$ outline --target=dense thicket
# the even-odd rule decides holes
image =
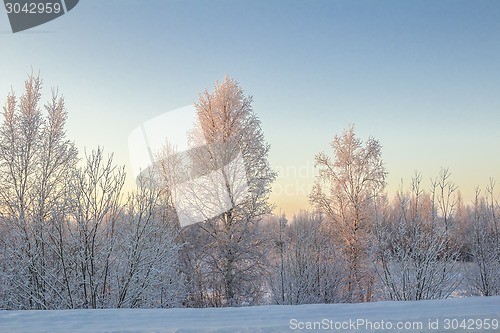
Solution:
[[[44,105],[44,113],[40,105],[42,82],[39,77],[31,76],[25,81],[25,90],[18,100],[13,92],[8,95],[3,115],[4,119],[0,128],[0,309],[48,309],[126,307],[163,307],[180,305],[184,297],[182,280],[177,275],[178,245],[175,240],[177,232],[172,223],[173,215],[163,199],[164,190],[147,185],[147,179],[139,179],[137,190],[125,197],[122,190],[125,178],[124,168],[114,165],[112,155],[106,157],[101,147],[89,153],[79,162],[74,144],[66,138],[64,126],[67,116],[63,99],[54,90],[51,100]]]
[[[0,128],[0,309],[55,309],[121,307],[210,307],[267,304],[290,304],[436,299],[459,293],[469,295],[500,295],[500,206],[494,180],[482,190],[478,188],[473,202],[465,205],[448,169],[442,170],[427,189],[422,187],[422,175],[418,174],[391,199],[385,191],[387,173],[382,158],[382,146],[374,137],[363,142],[351,127],[333,140],[331,154],[321,153],[315,157],[319,172],[310,197],[313,208],[290,218],[272,215],[268,198],[275,175],[268,163],[269,148],[251,104],[251,98],[244,95],[237,82],[227,77],[210,92],[204,91],[196,105],[200,121],[190,140],[204,141],[179,164],[179,156],[167,143],[156,165],[137,178],[137,188],[129,193],[124,192],[125,172],[100,147],[79,157],[75,144],[67,139],[65,129],[67,114],[63,98],[54,89],[47,103],[41,105],[42,80],[32,75],[25,81],[25,89],[19,98],[12,92],[7,96]],[[186,226],[181,223],[178,199],[179,180],[188,198],[194,198],[189,207],[202,222]],[[203,182],[186,182],[186,175],[202,177]]]

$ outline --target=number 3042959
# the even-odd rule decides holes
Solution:
[[[5,7],[8,14],[22,14],[20,13],[27,14],[57,14],[62,11],[61,4],[56,2],[57,3],[49,3],[51,2],[45,3],[42,2],[38,3],[26,3],[22,4],[15,2],[6,2]]]

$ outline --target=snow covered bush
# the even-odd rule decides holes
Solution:
[[[469,286],[473,294],[487,296],[500,295],[500,232],[498,218],[500,211],[500,206],[494,195],[495,182],[491,179],[484,196],[481,196],[477,189],[473,208],[473,215],[471,216],[472,234],[471,250],[472,266],[468,273]]]
[[[289,225],[284,217],[278,219],[279,226],[274,229],[272,240],[273,249],[270,260],[271,260],[269,283],[271,291],[272,303],[277,304],[300,304],[323,303],[333,303],[346,301],[348,297],[347,283],[344,269],[347,261],[339,246],[333,241],[332,230],[320,214],[315,214],[304,211],[295,216]]]
[[[392,300],[417,300],[446,298],[453,292],[460,282],[460,277],[457,269],[459,260],[458,251],[451,242],[452,233],[436,216],[434,211],[435,207],[431,197],[423,192],[420,187],[421,178],[418,174],[413,180],[410,195],[399,192],[391,212],[385,219],[377,223],[375,235],[374,266],[387,294],[388,298]]]

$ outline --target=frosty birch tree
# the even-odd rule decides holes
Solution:
[[[7,233],[2,235],[5,246],[5,260],[9,260],[9,270],[1,272],[8,296],[4,298],[8,303],[5,307],[40,309],[67,306],[66,295],[62,292],[65,283],[58,273],[61,268],[60,238],[53,237],[53,230],[58,229],[58,212],[65,206],[64,193],[64,184],[71,174],[76,163],[77,152],[72,142],[65,139],[65,122],[67,116],[63,98],[59,96],[56,90],[52,90],[52,99],[45,105],[46,117],[39,106],[41,97],[42,79],[31,74],[25,82],[25,91],[18,101],[14,93],[9,94],[4,109],[4,120],[0,129],[0,205],[3,228]]]
[[[368,271],[366,248],[366,239],[370,231],[370,221],[369,212],[372,199],[381,193],[385,187],[385,178],[387,173],[382,161],[381,146],[378,141],[370,137],[365,144],[355,136],[354,127],[352,126],[340,136],[335,136],[331,144],[334,154],[333,159],[325,153],[317,154],[315,159],[319,172],[310,197],[310,201],[330,218],[343,242],[348,259],[349,266],[347,270],[349,277],[347,283],[347,290],[350,301],[367,301],[371,299],[373,279]]]
[[[259,120],[253,111],[251,97],[246,97],[236,81],[226,76],[222,83],[216,82],[213,93],[206,91],[200,95],[199,102],[195,104],[200,122],[200,129],[192,133],[192,141],[200,140],[199,148],[191,150],[189,154],[192,174],[206,175],[205,182],[191,189],[195,203],[201,212],[208,207],[218,205],[217,201],[224,192],[230,208],[214,217],[206,215],[205,223],[198,224],[193,228],[186,228],[184,234],[192,253],[201,251],[193,261],[202,276],[197,277],[204,281],[196,286],[204,288],[194,293],[203,294],[206,301],[205,305],[220,306],[231,306],[246,301],[253,302],[260,293],[260,280],[263,256],[256,232],[256,224],[262,216],[270,211],[271,207],[268,202],[271,183],[276,175],[270,168],[267,158],[270,146],[265,143]],[[220,177],[210,178],[210,171],[217,171]],[[187,235],[191,232],[198,236]]]

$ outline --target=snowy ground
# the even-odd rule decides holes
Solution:
[[[500,296],[487,297],[458,298],[445,300],[412,302],[384,302],[357,304],[309,305],[295,306],[269,306],[209,309],[121,309],[87,310],[35,311],[0,311],[0,333],[35,332],[67,333],[76,332],[138,332],[142,333],[165,332],[226,332],[230,333],[243,332],[430,332],[500,332]]]

